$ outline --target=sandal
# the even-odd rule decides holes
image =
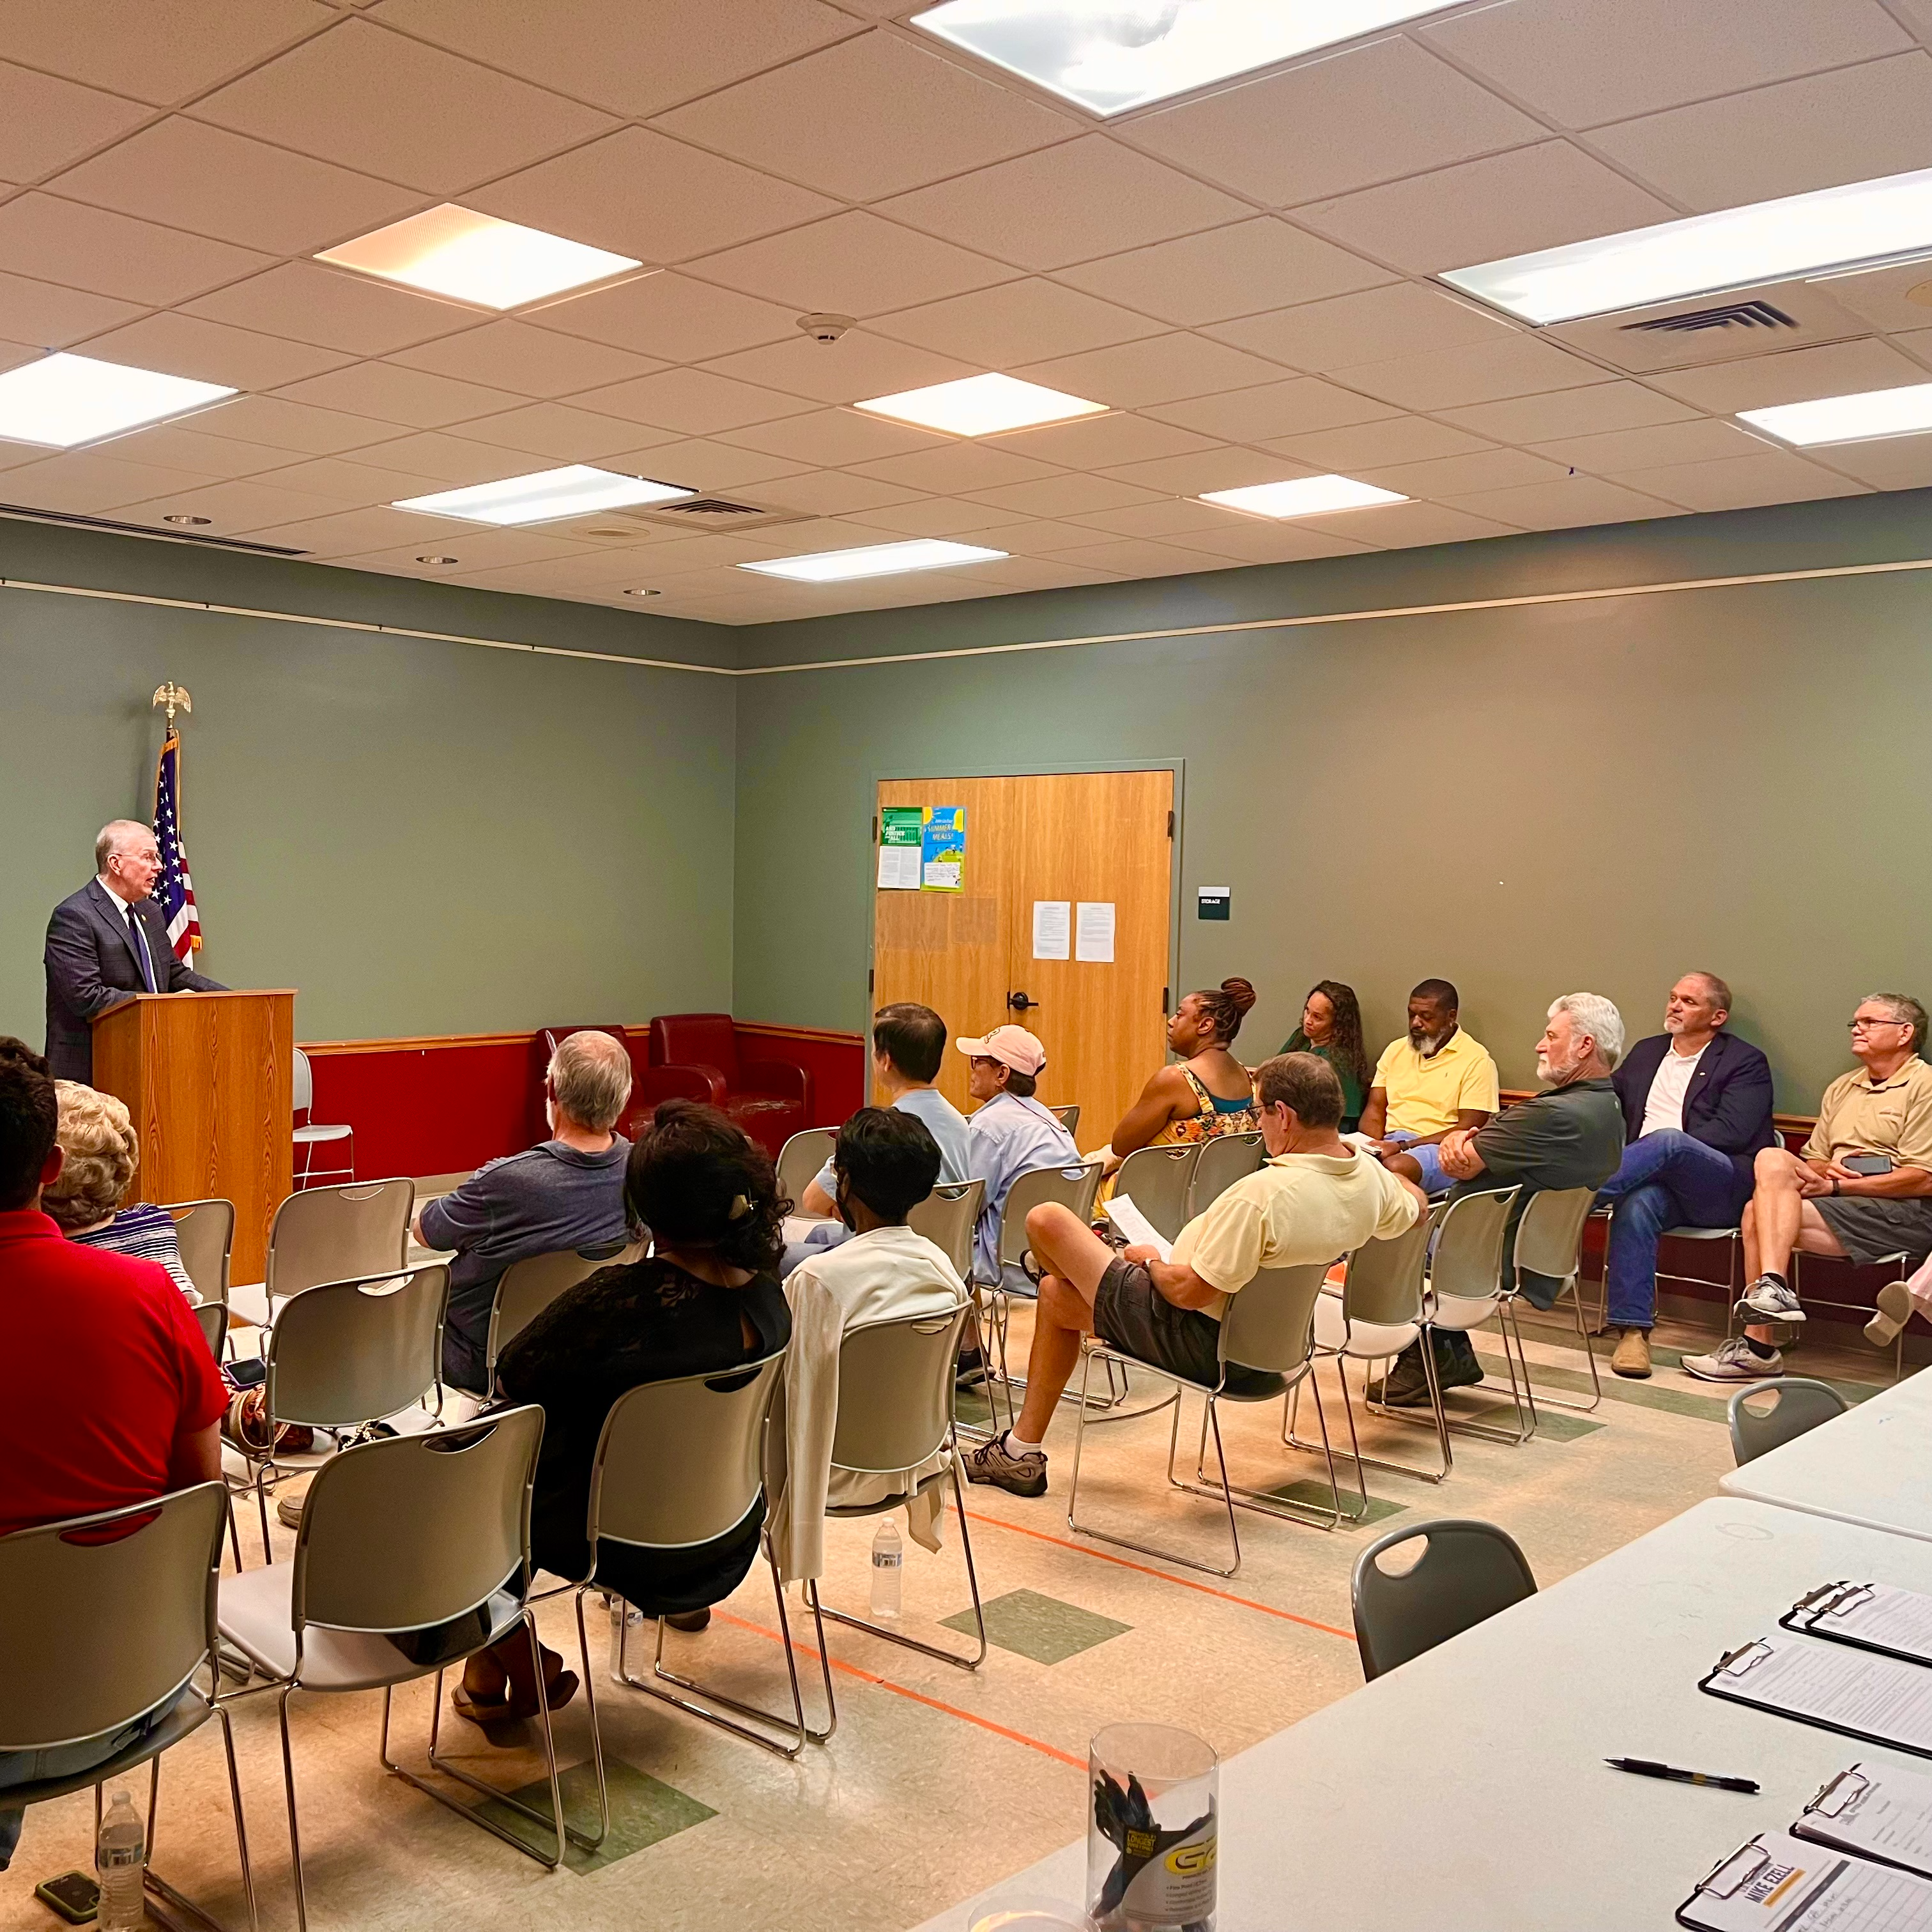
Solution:
[[[452,1693],[452,1706],[460,1715],[482,1727],[527,1720],[538,1715],[538,1706],[533,1698],[526,1701],[506,1695],[487,1700],[472,1697],[459,1682]],[[562,1669],[544,1685],[548,1708],[554,1713],[568,1703],[578,1690],[580,1681],[574,1672]]]

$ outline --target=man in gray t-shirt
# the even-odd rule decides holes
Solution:
[[[614,1131],[630,1096],[632,1076],[628,1052],[609,1034],[588,1030],[572,1034],[559,1045],[546,1074],[546,1115],[553,1136],[530,1149],[487,1163],[452,1193],[424,1204],[412,1231],[425,1247],[454,1252],[443,1348],[443,1379],[452,1386],[484,1394],[487,1337],[497,1282],[508,1266],[520,1259],[566,1250],[616,1253],[632,1238],[623,1192],[630,1143]]]

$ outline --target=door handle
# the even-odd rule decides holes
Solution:
[[[1030,1010],[1040,1010],[1040,1003],[1030,1000],[1024,990],[1009,993],[1006,1004],[1010,1010],[1024,1013]]]

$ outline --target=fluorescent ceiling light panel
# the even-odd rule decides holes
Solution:
[[[921,539],[786,557],[739,565],[739,568],[764,574],[811,582],[831,582],[999,560],[1009,554],[1001,550],[934,539]]]
[[[642,266],[639,261],[446,203],[318,254],[316,260],[464,302],[502,311],[594,283]]]
[[[1326,474],[1204,494],[1200,500],[1255,515],[1282,518],[1316,514],[1410,500],[1398,494],[1338,475]]]
[[[1442,280],[1534,324],[1550,324],[1691,296],[1871,263],[1932,249],[1932,170],[1924,170],[1739,207],[1444,273]]]
[[[1400,22],[1444,10],[1453,0],[948,0],[913,17],[912,24],[1104,117],[1110,116]]]
[[[390,507],[494,525],[535,524],[614,510],[622,507],[688,498],[696,494],[689,488],[581,465],[569,466],[396,502]]]
[[[236,394],[234,388],[60,352],[0,374],[0,439],[65,449],[203,407]]]
[[[1790,443],[1802,446],[1852,442],[1932,431],[1932,382],[1738,412],[1740,419]]]
[[[1103,412],[1108,406],[1000,374],[986,374],[860,402],[855,406],[863,411],[962,436],[980,436]]]

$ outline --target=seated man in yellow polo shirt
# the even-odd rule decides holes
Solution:
[[[1851,1050],[1862,1066],[1835,1079],[1823,1094],[1816,1127],[1800,1155],[1777,1144],[1755,1155],[1753,1198],[1743,1212],[1742,1236],[1749,1286],[1738,1307],[1748,1318],[1743,1336],[1729,1339],[1710,1354],[1682,1358],[1688,1372],[1713,1382],[1748,1382],[1782,1374],[1782,1356],[1773,1344],[1772,1324],[1802,1322],[1807,1318],[1788,1278],[1793,1250],[1871,1264],[1903,1253],[1914,1267],[1932,1254],[1932,1067],[1921,1056],[1928,1027],[1926,1008],[1914,998],[1881,992],[1862,999],[1850,1024]]]
[[[1448,1133],[1483,1127],[1499,1108],[1498,1069],[1487,1049],[1460,1028],[1458,990],[1448,980],[1428,978],[1414,988],[1408,1003],[1408,1034],[1384,1049],[1375,1070],[1360,1120],[1360,1132],[1374,1142],[1384,1163],[1432,1196],[1447,1190],[1453,1180],[1441,1167],[1436,1148]]]

